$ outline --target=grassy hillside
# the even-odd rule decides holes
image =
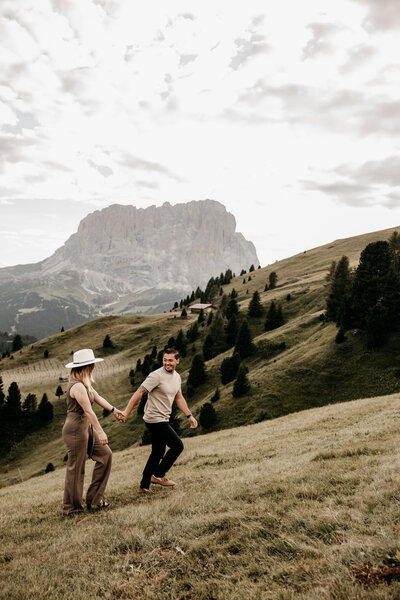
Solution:
[[[0,490],[1,513],[0,598],[16,600],[111,598],[151,600],[249,600],[333,600],[394,599],[400,597],[399,564],[400,495],[399,452],[400,394],[313,409],[267,422],[213,433],[186,440],[186,447],[171,475],[177,483],[175,490],[159,488],[144,498],[137,493],[138,483],[148,448],[131,447],[115,454],[107,497],[113,502],[108,512],[88,513],[68,520],[61,517],[64,469]],[[87,463],[86,486],[92,467]]]
[[[236,289],[241,313],[246,316],[248,305],[254,291],[258,289],[265,310],[273,299],[281,302],[286,323],[275,331],[264,332],[265,315],[249,321],[257,352],[245,361],[251,386],[251,392],[238,400],[232,397],[232,383],[223,386],[220,381],[220,366],[223,359],[233,353],[231,349],[207,362],[208,381],[197,389],[193,398],[188,399],[192,411],[198,416],[203,403],[209,400],[218,386],[221,398],[214,404],[218,419],[214,430],[258,422],[307,408],[364,397],[397,393],[400,389],[400,366],[398,362],[400,338],[397,334],[379,350],[366,350],[363,336],[357,332],[349,332],[346,343],[338,345],[334,342],[336,331],[334,324],[321,322],[320,317],[325,308],[325,278],[332,261],[347,255],[352,266],[357,266],[360,253],[368,243],[389,237],[395,229],[391,229],[333,242],[236,278],[222,288],[225,295]],[[186,331],[198,317],[189,313],[188,319],[182,319],[178,311],[152,316],[106,317],[87,323],[40,341],[0,361],[0,371],[6,391],[11,381],[16,381],[21,389],[23,398],[30,392],[35,393],[39,400],[45,391],[54,405],[55,417],[52,423],[14,448],[8,457],[0,463],[0,485],[6,485],[42,473],[47,463],[52,462],[57,469],[64,465],[65,447],[61,438],[61,429],[65,416],[65,398],[57,399],[55,393],[60,376],[68,374],[64,367],[74,350],[84,347],[91,347],[107,360],[96,366],[96,389],[119,408],[124,407],[133,390],[129,378],[129,371],[156,345],[160,350],[171,336],[175,337],[181,328]],[[120,450],[133,444],[139,445],[144,428],[141,417],[134,414],[122,429],[112,417],[103,420],[113,450]],[[179,367],[184,387],[193,356],[200,352],[209,328],[204,324],[200,329],[200,338],[193,344],[188,344],[188,352]],[[276,289],[264,292],[265,284],[272,269],[279,275]],[[108,333],[116,347],[105,353],[101,344]],[[285,343],[285,351],[271,354],[271,343]],[[134,390],[143,378],[136,374]],[[201,428],[192,435],[204,433]],[[47,349],[49,357],[43,358]]]

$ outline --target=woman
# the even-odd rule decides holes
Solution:
[[[82,504],[86,454],[96,462],[93,472],[92,480],[86,495],[86,501],[87,507],[107,508],[109,504],[103,497],[111,469],[112,455],[107,436],[103,430],[92,407],[93,401],[113,414],[119,421],[123,415],[96,392],[91,385],[94,380],[93,373],[95,363],[104,360],[95,357],[92,349],[83,349],[74,353],[73,362],[66,365],[71,371],[66,394],[67,402],[67,418],[63,427],[62,433],[64,441],[68,449],[68,459],[67,463],[63,503],[63,516],[70,516],[83,511]]]

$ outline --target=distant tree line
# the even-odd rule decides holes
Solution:
[[[193,290],[192,293],[174,304],[172,310],[188,306],[197,300],[201,303],[212,303],[218,295],[222,295],[223,293],[222,286],[229,284],[232,279],[236,277],[235,273],[233,273],[231,269],[227,269],[225,272],[216,277],[211,277],[206,285],[205,290],[203,290],[198,286],[196,290]],[[251,272],[255,270],[253,263],[248,270]],[[242,269],[241,275],[245,274],[246,270]],[[259,264],[258,269],[261,268]]]
[[[11,449],[14,444],[20,442],[25,436],[42,427],[53,419],[53,405],[49,401],[46,393],[44,393],[41,400],[38,405],[36,394],[28,393],[22,402],[21,394],[17,382],[12,382],[9,387],[6,395],[4,391],[3,381],[0,375],[0,454],[5,454]],[[55,395],[60,395],[58,387]]]
[[[238,397],[244,395],[250,391],[250,384],[247,374],[247,368],[242,361],[256,353],[257,349],[253,341],[249,322],[253,319],[260,319],[265,313],[264,330],[269,331],[279,327],[285,322],[281,304],[272,301],[265,307],[261,302],[259,291],[254,292],[246,313],[240,310],[236,299],[238,294],[234,288],[229,295],[222,294],[218,311],[210,314],[206,322],[204,314],[200,313],[198,319],[191,325],[186,334],[189,342],[195,342],[200,335],[199,322],[201,327],[207,326],[207,332],[203,338],[202,353],[194,355],[188,377],[186,394],[190,398],[195,394],[196,388],[201,386],[207,379],[207,372],[205,366],[205,362],[232,348],[232,355],[222,361],[220,369],[221,382],[223,386],[234,381],[233,396]],[[213,420],[210,416],[214,407],[207,406],[207,420]],[[219,391],[216,391],[211,404],[219,398]],[[273,281],[277,281],[276,272]],[[278,346],[283,348],[284,344]]]
[[[326,302],[326,319],[335,322],[338,328],[336,340],[339,344],[346,339],[346,332],[353,328],[364,332],[367,346],[371,348],[379,347],[388,339],[391,333],[398,330],[400,325],[400,235],[395,231],[388,241],[379,241],[368,244],[361,253],[359,263],[355,270],[350,270],[348,257],[344,256],[337,262],[332,262],[327,278],[328,290]]]
[[[33,343],[37,341],[35,337],[27,335],[22,335],[18,333],[13,336],[13,335],[5,331],[4,332],[0,331],[0,348],[1,358],[9,357],[12,353],[21,350],[25,346]]]

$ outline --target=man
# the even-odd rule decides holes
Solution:
[[[179,362],[179,352],[171,347],[163,352],[163,366],[149,374],[145,380],[130,399],[124,412],[126,419],[132,410],[140,401],[144,393],[148,392],[148,398],[145,407],[143,418],[151,436],[152,450],[144,469],[139,489],[139,493],[150,493],[150,483],[171,487],[176,484],[165,476],[183,450],[184,446],[181,440],[169,423],[172,407],[174,401],[187,418],[191,428],[196,428],[198,424],[189,409],[181,391],[181,377],[175,370]],[[167,445],[169,450],[165,453]]]

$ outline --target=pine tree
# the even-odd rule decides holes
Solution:
[[[47,395],[48,394],[44,393],[40,402],[37,413],[40,420],[44,422],[52,421],[53,417],[53,406],[48,400]]]
[[[193,359],[188,378],[187,383],[188,386],[192,386],[194,388],[199,386],[205,382],[207,378],[207,375],[203,359],[198,353]]]
[[[223,282],[220,282],[224,284],[229,284],[231,281],[233,277],[233,273],[232,273],[231,269],[227,269],[225,273],[223,278]]]
[[[22,349],[23,345],[22,339],[20,334],[16,334],[13,339],[12,346],[12,352],[18,351],[18,350]]]
[[[226,312],[228,304],[230,299],[227,294],[223,294],[219,306],[219,311],[222,316],[226,316]]]
[[[141,359],[140,358],[137,360],[136,367],[136,372],[141,372],[142,367],[141,363]]]
[[[204,319],[204,311],[202,308],[199,313],[199,315],[197,321],[199,324],[203,323]]]
[[[221,379],[221,384],[225,385],[236,378],[241,361],[240,355],[236,352],[233,356],[225,358],[222,362],[220,367]]]
[[[270,331],[279,327],[283,324],[284,320],[281,305],[276,305],[275,301],[272,301],[269,307],[264,325],[265,331]]]
[[[55,394],[58,398],[62,396],[64,392],[63,391],[61,386],[59,384],[56,390]]]
[[[214,349],[214,339],[212,334],[211,333],[206,336],[202,349],[204,360],[208,361],[209,360],[215,356]]]
[[[352,289],[352,325],[365,330],[367,317],[369,313],[377,304],[380,301],[385,310],[380,312],[383,319],[385,315],[392,314],[394,319],[398,320],[398,314],[396,306],[398,302],[398,291],[399,287],[397,275],[394,271],[393,266],[393,255],[390,249],[388,242],[382,241],[378,241],[367,245],[360,255],[360,261],[355,273]],[[389,324],[382,322],[382,327],[386,329]]]
[[[103,342],[103,348],[107,349],[115,347],[111,339],[109,334],[107,334],[104,339]]]
[[[238,292],[234,289],[236,288],[232,288],[232,290],[230,296],[232,298],[236,298],[238,296]]]
[[[235,298],[231,298],[228,303],[225,313],[226,318],[229,320],[232,316],[233,315],[237,315],[239,312],[239,308],[237,302]]]
[[[179,352],[181,348],[183,343],[184,343],[184,336],[183,331],[184,330],[180,329],[176,338],[175,343],[175,347]]]
[[[213,312],[210,312],[208,316],[207,322],[206,324],[208,328],[212,323],[213,319]]]
[[[395,265],[397,269],[399,268],[400,264],[400,234],[398,231],[394,231],[396,232],[393,232],[389,239],[389,245],[392,252],[395,258]]]
[[[37,399],[35,394],[29,393],[28,393],[24,401],[22,408],[23,412],[27,415],[31,415],[35,413],[37,409]]]
[[[21,405],[21,394],[18,386],[16,382],[12,382],[8,389],[8,393],[5,404],[4,409],[5,413],[9,420],[18,420],[20,417],[22,412]]]
[[[279,327],[284,324],[284,320],[282,308],[280,303],[277,308],[277,314],[276,319],[277,327]]]
[[[351,287],[351,276],[349,266],[349,260],[347,256],[343,256],[335,267],[333,273],[331,272],[334,264],[332,263],[329,277],[330,281],[329,292],[327,300],[327,306],[326,315],[328,320],[338,322],[339,316],[343,311],[346,303],[348,304],[350,300],[349,296]]]
[[[194,342],[199,336],[199,334],[197,322],[196,320],[191,326],[187,332],[187,338],[189,342]]]
[[[252,264],[249,269],[249,272],[253,272],[255,269],[254,264]]]
[[[263,313],[263,308],[260,300],[260,296],[258,291],[255,291],[249,304],[248,311],[249,316],[255,318],[260,317]]]
[[[380,300],[368,312],[366,319],[366,342],[368,348],[375,348],[381,346],[386,340],[389,332],[388,331],[387,326],[389,322],[387,311],[387,309]]]
[[[207,402],[203,404],[200,410],[199,421],[200,425],[205,429],[209,429],[215,425],[217,421],[217,416],[214,408],[211,402]]]
[[[181,313],[181,318],[186,318],[187,316],[187,312],[185,308],[184,307]]]
[[[240,327],[237,337],[235,347],[235,351],[239,354],[241,358],[247,357],[254,353],[255,349],[252,339],[250,329],[248,324],[247,319],[244,319]]]
[[[229,348],[235,345],[238,331],[238,326],[237,319],[235,314],[233,314],[229,320],[226,327],[226,341],[228,348]]]
[[[234,384],[233,389],[232,395],[235,397],[239,397],[244,395],[248,393],[251,388],[250,383],[247,377],[245,368],[242,364],[239,369],[237,377]]]
[[[180,357],[185,358],[187,354],[187,345],[185,340],[184,339],[179,350],[180,356]]]
[[[278,279],[278,277],[275,271],[274,271],[269,274],[269,289],[274,289],[276,286]]]
[[[226,340],[224,320],[219,312],[217,312],[213,321],[212,325],[210,329],[210,333],[213,338],[213,346],[214,356],[215,356],[223,352],[227,349]]]

